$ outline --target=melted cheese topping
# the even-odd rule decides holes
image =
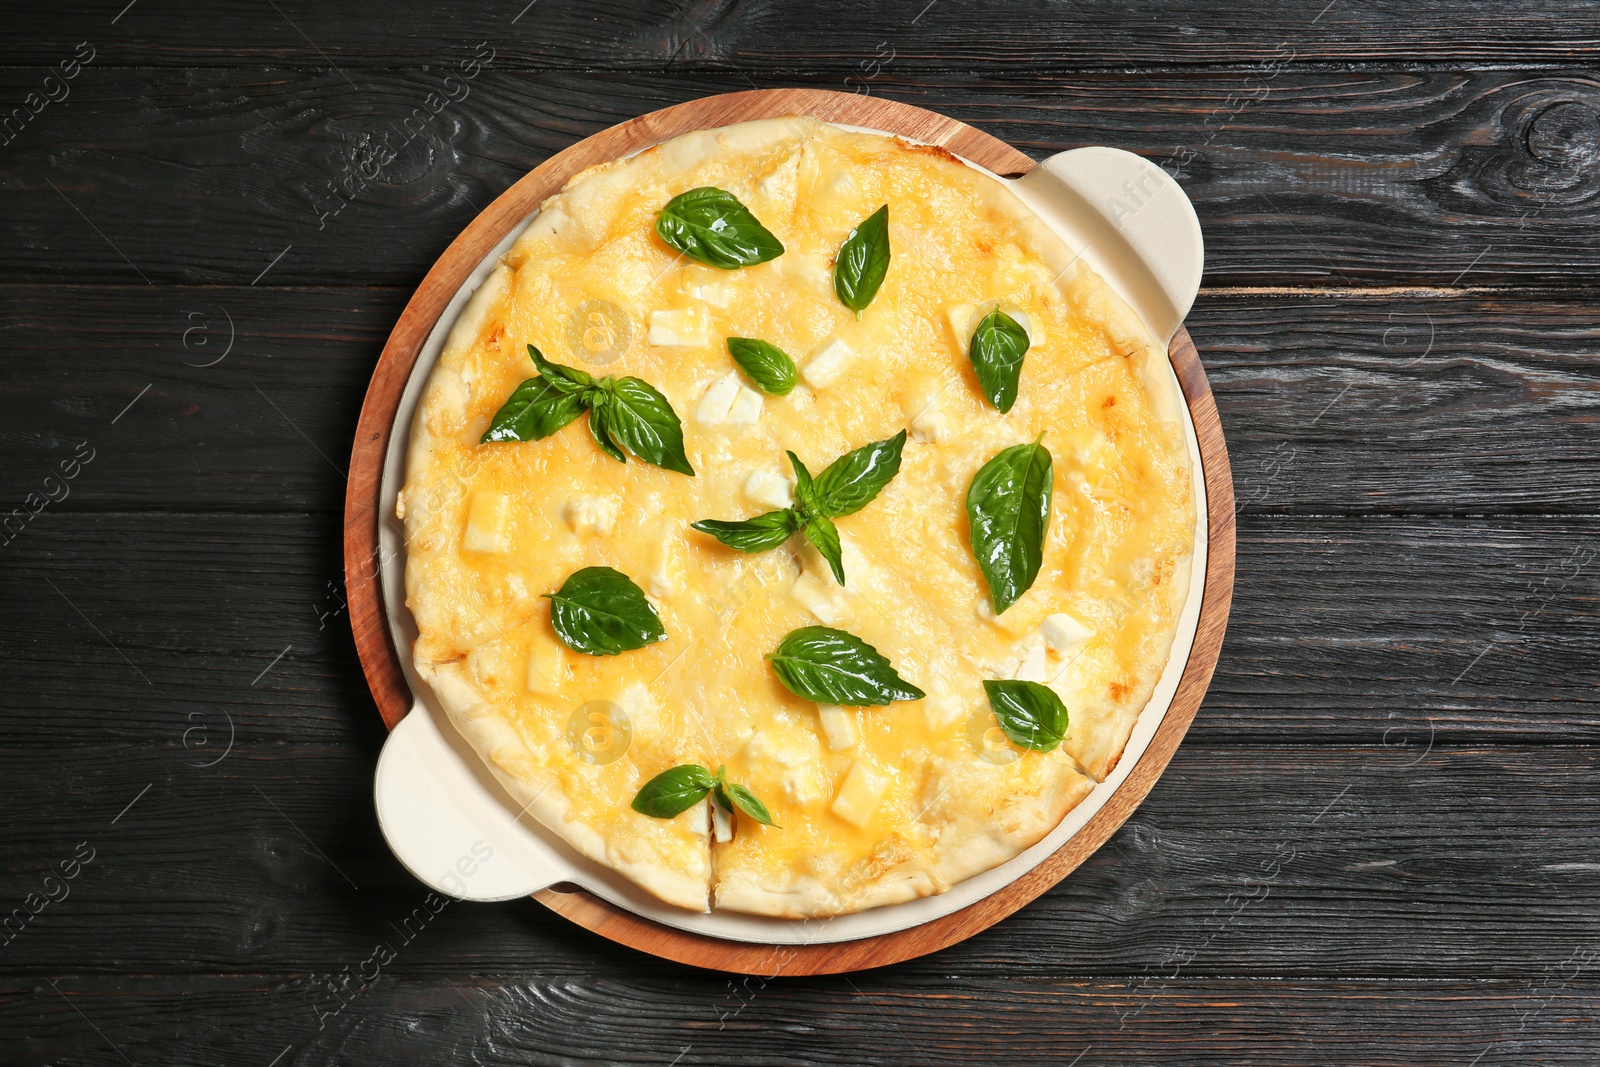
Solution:
[[[509,774],[558,790],[566,804],[558,829],[599,835],[587,851],[629,872],[654,863],[708,881],[720,906],[785,915],[826,914],[938,891],[1031,845],[1114,764],[1165,662],[1184,591],[1194,523],[1185,445],[1163,356],[1113,294],[995,182],[942,152],[799,120],[781,120],[758,136],[694,135],[575,180],[516,244],[453,336],[423,402],[401,508],[409,529],[408,596],[421,633],[414,650],[422,673],[465,669],[482,714],[507,724],[522,745]],[[551,359],[602,374],[637,375],[663,391],[682,420],[694,478],[602,455],[581,420],[542,442],[478,444],[491,416],[531,368],[529,342]],[[786,499],[793,481],[783,451],[792,448],[815,473],[845,451],[910,428],[899,476],[863,511],[838,521],[849,585],[841,588],[802,537],[772,552],[746,556],[688,528],[696,518],[747,518]],[[968,543],[964,498],[971,477],[995,452],[1041,435],[1054,458],[1054,500],[1041,570],[1031,589],[997,619]],[[787,692],[763,659],[791,629],[820,622],[846,629],[872,644],[929,698],[871,709],[820,708]],[[587,657],[561,647],[541,596],[587,565],[615,566],[646,589],[665,623],[667,641],[615,657]],[[679,255],[654,234],[655,213],[672,195],[702,184],[730,190],[785,244],[783,256],[728,273]],[[628,808],[638,786],[663,769],[689,761],[727,770],[767,803],[781,829],[739,819],[731,841],[712,843],[703,815],[651,821]],[[1018,753],[998,737],[980,682],[1009,676],[1048,682],[1067,702],[1072,726],[1059,751]],[[996,305],[1023,321],[1032,338],[1015,407],[1003,416],[985,402],[965,353],[973,323]],[[833,296],[830,260],[852,227],[887,202],[893,261],[881,290],[859,320]],[[722,342],[728,336],[765,338],[796,358],[803,380],[787,397],[763,396],[736,370]],[[587,740],[573,741],[573,716],[590,706],[623,708],[629,739],[619,749],[603,718]],[[631,341],[619,354],[589,342],[593,330]]]

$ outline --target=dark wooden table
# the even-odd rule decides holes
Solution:
[[[97,2],[8,11],[0,83],[0,476],[3,487],[0,772],[0,1064],[200,1065],[675,1063],[1397,1064],[1593,1064],[1600,1059],[1600,654],[1600,322],[1600,19],[1592,3],[1345,0],[1249,10],[1214,2],[785,3],[778,0],[512,1],[470,13],[449,3]],[[430,908],[379,838],[368,794],[382,734],[343,617],[339,519],[352,427],[373,360],[412,287],[456,232],[516,177],[574,140],[644,111],[709,93],[786,84],[865,91],[944,111],[1040,156],[1086,143],[1128,147],[1175,171],[1204,219],[1210,269],[1190,321],[1229,434],[1241,511],[1234,620],[1209,699],[1163,781],[1110,845],[1053,891],[991,931],[926,959],[846,977],[760,982],[664,964],[580,931],[531,902]]]

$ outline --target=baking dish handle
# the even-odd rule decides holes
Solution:
[[[1161,168],[1134,153],[1107,147],[1087,147],[1054,154],[1012,183],[1013,190],[1131,305],[1164,344],[1171,339],[1191,307],[1200,283],[1204,258],[1201,229],[1194,208],[1180,186]]]
[[[574,876],[574,869],[551,847],[517,823],[521,815],[514,804],[497,795],[498,785],[484,781],[489,771],[459,737],[446,736],[427,707],[418,702],[390,733],[380,754],[374,783],[374,798],[380,827],[394,854],[409,871],[430,888],[457,900],[500,901],[522,897]]]

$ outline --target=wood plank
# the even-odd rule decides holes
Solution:
[[[1217,673],[1187,743],[1231,743],[1243,740],[1345,741],[1462,743],[1476,740],[1593,742],[1600,737],[1600,662],[1591,653],[1600,637],[1600,545],[1595,518],[1369,520],[1325,517],[1246,516],[1240,535],[1234,613]],[[242,739],[371,743],[382,735],[343,616],[337,516],[78,514],[45,510],[3,550],[9,609],[0,620],[0,657],[29,665],[14,692],[31,714],[9,719],[5,737],[23,744],[177,741],[190,725],[233,721]],[[62,719],[79,728],[63,738]]]
[[[1600,803],[1592,788],[1600,754],[1586,746],[1432,748],[1414,738],[1411,746],[1184,746],[1143,806],[1101,851],[1043,897],[989,931],[938,954],[897,967],[895,974],[1126,979],[1150,987],[1177,971],[1185,976],[1510,978],[1533,974],[1600,934],[1600,866],[1591,861]],[[2,946],[10,975],[212,972],[285,976],[332,971],[361,960],[425,899],[426,891],[386,852],[369,801],[375,742],[328,747],[245,741],[210,768],[195,764],[216,757],[178,744],[176,721],[144,743],[44,750],[12,744],[0,752],[9,768],[0,790],[7,811],[48,809],[50,818],[16,820],[5,828],[0,900],[14,910],[83,842],[94,852],[62,901],[45,907]],[[526,901],[503,905],[451,904],[405,954],[412,974],[508,973],[672,976],[683,969],[602,941]]]
[[[496,64],[519,69],[658,69],[789,70],[799,67],[861,77],[874,60],[909,69],[997,69],[1014,71],[1226,66],[1281,62],[1352,64],[1491,63],[1540,64],[1581,62],[1600,36],[1556,0],[1527,0],[1500,6],[1394,0],[1242,10],[1195,0],[1139,0],[1129,3],[1083,0],[1066,5],[990,0],[982,8],[980,33],[969,5],[824,2],[801,6],[770,0],[735,4],[720,0],[632,4],[617,0],[547,0],[531,11],[515,1],[480,12],[419,3],[393,3],[379,19],[345,9],[302,4],[281,7],[229,0],[210,8],[204,24],[169,16],[170,10],[147,2],[121,16],[122,3],[101,4],[93,16],[44,7],[18,14],[10,49],[16,62],[53,63],[71,53],[71,43],[89,35],[102,50],[94,63],[196,67],[248,60],[361,70],[401,63],[445,63],[487,39],[496,50]]]
[[[454,236],[501,191],[551,154],[622,120],[695,97],[763,85],[841,86],[822,76],[671,75],[485,71],[437,115],[415,111],[442,88],[443,71],[370,70],[357,89],[333,71],[225,68],[156,76],[135,92],[116,69],[84,68],[67,102],[43,109],[0,154],[0,281],[249,283],[264,273],[265,284],[414,284]],[[1110,144],[1146,154],[1179,175],[1206,227],[1209,286],[1562,285],[1593,291],[1600,246],[1593,240],[1600,189],[1600,88],[1588,75],[1559,72],[1406,73],[1287,71],[1266,80],[1244,73],[1066,74],[1019,77],[899,73],[892,67],[870,86],[874,93],[943,112],[1000,137],[1036,157],[1087,144]],[[41,68],[0,68],[0,99],[21,98],[45,77]]]
[[[28,1067],[79,1059],[172,1065],[267,1064],[277,1055],[298,1067],[362,1063],[452,1063],[503,1065],[586,1063],[805,1065],[856,1063],[968,1064],[988,1061],[1003,1043],[1007,1063],[1144,1067],[1152,1065],[1271,1067],[1357,1063],[1374,1067],[1454,1067],[1522,1062],[1589,1067],[1600,989],[1585,965],[1553,960],[1547,971],[1527,981],[1320,981],[1178,980],[1151,997],[1118,983],[1006,979],[943,984],[907,980],[897,971],[797,982],[739,984],[716,975],[681,970],[676,976],[548,979],[518,976],[416,980],[401,952],[371,983],[353,982],[343,1008],[310,980],[81,978],[11,984],[0,1002],[0,1030],[16,1034],[9,1051]]]
[[[1245,536],[1263,536],[1262,515],[1592,512],[1600,468],[1591,430],[1600,411],[1600,328],[1587,300],[1480,295],[1249,293],[1203,292],[1190,320],[1222,414]],[[343,507],[343,478],[361,395],[379,350],[409,293],[403,290],[0,285],[0,362],[7,370],[0,396],[0,434],[9,460],[0,474],[0,499],[17,506],[87,440],[96,458],[71,484],[61,510],[148,509],[332,512]]]

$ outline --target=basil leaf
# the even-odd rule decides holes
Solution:
[[[645,784],[636,795],[631,805],[634,810],[651,817],[664,819],[671,818],[687,810],[702,799],[712,790],[716,783],[709,771],[700,765],[688,764],[678,766],[662,772]]]
[[[565,393],[576,393],[591,386],[594,381],[593,377],[581,369],[569,367],[553,363],[545,359],[540,351],[532,344],[527,345],[530,357],[541,374],[551,381],[552,386]]]
[[[666,398],[652,386],[638,378],[625,377],[601,382],[598,387],[606,391],[604,425],[612,439],[642,460],[667,469],[692,476],[694,472],[685,455],[681,422]]]
[[[801,525],[799,518],[791,508],[766,513],[747,520],[734,521],[702,520],[690,524],[693,529],[709,534],[723,544],[744,552],[760,552],[782,545]]]
[[[597,566],[582,569],[572,574],[557,593],[544,595],[551,602],[551,620],[558,637],[574,651],[590,655],[614,655],[664,640],[666,633],[658,615],[639,587],[625,575],[611,567]]]
[[[996,718],[1007,737],[1017,745],[1043,752],[1051,751],[1059,745],[1067,732],[1069,719],[1067,709],[1057,694],[1046,686],[1035,682],[1016,680],[985,680],[983,684]]]
[[[780,680],[794,695],[821,703],[849,706],[884,705],[897,700],[915,700],[923,698],[926,694],[900,677],[891,664],[870,645],[846,631],[820,626],[810,626],[791,631],[768,658]]]
[[[1053,492],[1052,457],[1039,441],[1003,449],[979,470],[970,483],[966,498],[972,550],[988,585],[995,614],[1000,614],[1031,586],[1039,571]]]
[[[845,585],[845,576],[842,561],[842,547],[837,529],[830,519],[820,513],[811,517],[804,527],[805,536],[814,545],[827,561],[839,585]]]
[[[656,232],[668,245],[706,264],[726,270],[758,264],[776,258],[784,252],[783,246],[735,196],[721,189],[707,186],[690,190],[671,199],[657,215]]]
[[[859,315],[873,300],[886,275],[891,258],[888,231],[888,207],[886,203],[850,232],[836,255],[833,278],[835,292],[841,302]]]
[[[587,405],[580,395],[570,393],[555,385],[550,379],[541,376],[527,379],[520,383],[494,416],[479,443],[539,440],[556,433],[582,414]]]
[[[790,461],[796,477],[796,484],[794,494],[797,505],[796,510],[803,522],[817,511],[813,479],[806,467],[793,451],[785,451]]]
[[[814,495],[817,510],[824,515],[835,518],[850,515],[864,507],[896,476],[900,467],[906,433],[903,429],[896,437],[875,442],[849,452],[828,466],[815,480]]]
[[[992,404],[1002,413],[1009,412],[1016,400],[1023,359],[1030,346],[1029,338],[1023,327],[1007,314],[996,308],[979,323],[971,339],[969,355],[981,387]]]
[[[762,802],[747,787],[731,782],[719,781],[715,788],[715,796],[718,803],[727,811],[737,810],[765,825],[776,826],[771,814]]]
[[[626,457],[614,440],[608,425],[608,407],[607,400],[610,394],[597,389],[593,394],[594,404],[589,413],[588,426],[595,441],[604,452],[620,462],[626,463]]]
[[[798,369],[792,358],[776,346],[758,339],[730,337],[725,340],[729,354],[744,372],[764,391],[773,395],[786,395],[798,383]]]

